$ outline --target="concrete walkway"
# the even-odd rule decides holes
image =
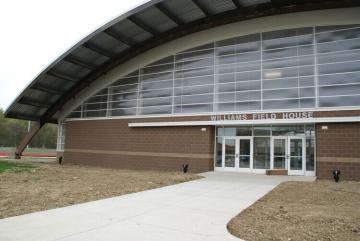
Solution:
[[[209,172],[204,174],[205,178],[198,180],[166,187],[82,204],[19,216],[0,220],[0,241],[7,241],[17,240],[22,241],[89,241],[94,240],[109,241],[171,241],[175,240],[188,241],[202,240],[211,241],[224,241],[239,240],[227,232],[226,225],[230,219],[249,206],[280,183],[284,181],[293,180],[311,181],[315,178],[301,177],[269,176],[249,174]]]

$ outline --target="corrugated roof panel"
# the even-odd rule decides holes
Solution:
[[[97,67],[100,66],[108,60],[108,58],[95,52],[88,49],[82,46],[80,46],[70,54],[76,57],[80,60],[88,64],[93,65]]]
[[[94,44],[100,48],[108,52],[115,54],[119,54],[128,48],[128,46],[121,42],[117,40],[111,36],[105,33],[101,32],[98,34],[89,41]]]
[[[237,8],[232,1],[233,0],[198,0],[202,5],[206,7],[206,9],[214,15],[214,14],[218,14],[223,12],[233,10]]]
[[[158,9],[154,7],[150,7],[144,11],[134,15],[135,16],[143,22],[145,23],[159,32],[164,32],[170,29],[177,27],[177,24],[175,23],[170,19],[162,12]]]
[[[69,90],[74,84],[73,82],[67,81],[62,80],[53,76],[49,76],[43,75],[45,76],[40,77],[38,81],[37,80],[37,84],[42,86],[46,88],[53,89],[61,92],[65,92]]]
[[[35,118],[39,118],[40,117],[45,113],[47,109],[46,108],[42,108],[26,105],[18,103],[16,103],[11,110],[12,115],[13,114],[22,116],[22,115],[27,117],[27,116]]]
[[[112,30],[113,30],[127,37],[136,42],[141,42],[152,37],[152,35],[141,28],[132,22],[127,19],[125,19],[112,26]]]
[[[59,96],[37,90],[33,89],[28,89],[24,94],[23,98],[24,97],[31,99],[36,99],[38,102],[43,103],[51,103],[51,104],[55,102],[59,97]]]
[[[90,70],[79,66],[68,62],[62,61],[61,61],[53,67],[53,70],[60,73],[66,73],[66,74],[76,78],[81,79],[87,75],[91,72]]]
[[[188,23],[205,17],[204,13],[190,0],[185,0],[181,1],[177,0],[169,0],[162,3],[179,18],[184,22]]]

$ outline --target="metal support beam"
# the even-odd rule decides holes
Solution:
[[[39,122],[33,122],[33,124],[29,132],[25,134],[17,147],[15,153],[15,157],[16,159],[20,159],[23,152],[26,147],[36,134],[37,134],[44,124],[45,123]]]
[[[66,61],[75,65],[91,70],[95,70],[97,67],[86,63],[79,59],[73,56],[69,55],[64,58],[64,61]]]
[[[126,45],[130,47],[136,44],[136,42],[125,36],[123,36],[123,35],[116,32],[110,28],[107,29],[103,32]]]
[[[209,17],[213,15],[206,9],[206,5],[205,7],[204,4],[197,0],[192,0],[193,3],[203,12],[206,17]]]
[[[174,22],[179,26],[185,24],[182,20],[173,13],[165,6],[163,2],[159,2],[159,3],[155,5],[158,9],[170,19]]]
[[[52,70],[50,71],[48,71],[47,74],[54,77],[64,80],[76,83],[80,80],[73,77],[58,73]]]
[[[87,42],[83,44],[84,47],[90,49],[90,50],[106,57],[111,58],[115,55],[111,53],[109,53],[109,52],[102,49],[101,49],[93,44],[89,42]]]
[[[141,28],[145,31],[153,35],[154,36],[155,36],[160,33],[159,32],[153,28],[148,25],[138,18],[135,17],[135,16],[132,16],[128,17],[128,19],[129,20]]]

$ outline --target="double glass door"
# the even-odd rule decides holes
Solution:
[[[306,160],[305,151],[305,137],[290,137],[272,137],[272,144],[271,157],[272,155],[271,169],[287,169],[289,175],[305,175],[305,158]]]
[[[222,161],[223,159],[223,168],[230,171],[238,171],[236,170],[251,171],[253,163],[252,160],[252,147],[253,149],[252,141],[252,137],[224,137],[223,151],[222,149],[223,156]]]

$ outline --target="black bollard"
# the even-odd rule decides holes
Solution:
[[[340,178],[340,170],[336,169],[334,170],[333,171],[333,176],[336,183],[338,183]]]
[[[188,164],[184,164],[182,165],[183,173],[187,173],[189,165]]]
[[[61,155],[58,160],[58,161],[61,166],[62,162],[63,157]]]

